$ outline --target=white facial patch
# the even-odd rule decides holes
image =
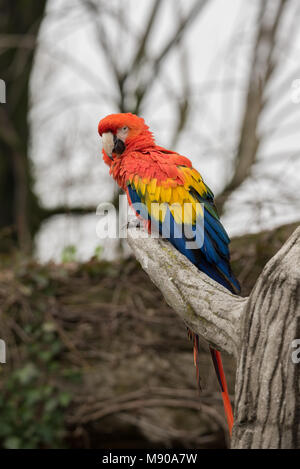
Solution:
[[[116,133],[117,138],[123,141],[124,143],[128,135],[129,129],[127,126],[123,126],[125,127],[119,128],[117,131],[117,135]]]
[[[106,132],[102,134],[102,141],[104,150],[110,158],[112,156],[112,152],[114,147],[114,143],[113,136],[112,132]]]

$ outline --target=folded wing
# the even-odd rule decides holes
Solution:
[[[183,166],[176,166],[177,179],[168,177],[162,180],[143,178],[134,174],[127,182],[127,192],[129,201],[144,220],[151,220],[151,230],[157,230],[163,237],[167,239],[199,269],[234,293],[239,292],[240,287],[231,270],[230,265],[229,244],[230,240],[218,217],[211,190],[205,184],[201,176],[193,167]]]

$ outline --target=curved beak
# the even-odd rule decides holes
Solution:
[[[119,155],[123,153],[126,147],[125,146],[124,142],[111,132],[106,132],[102,134],[102,136],[103,148],[111,160],[113,160],[112,154],[114,153],[119,154]]]
[[[126,147],[125,148],[125,143],[120,139],[116,136],[115,135],[113,136],[114,142],[113,154],[114,153],[120,154],[119,155],[123,153]]]
[[[106,132],[102,134],[102,141],[104,150],[111,160],[112,158],[113,160],[112,155],[114,147],[114,135],[111,133],[113,132]]]

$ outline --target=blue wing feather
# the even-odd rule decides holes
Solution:
[[[236,292],[240,291],[240,286],[231,271],[229,259],[229,252],[228,245],[230,241],[227,234],[218,218],[212,215],[210,208],[202,197],[200,202],[204,203],[204,238],[200,236],[195,238],[195,242],[198,243],[198,249],[192,249],[187,247],[187,241],[191,241],[184,236],[184,230],[177,224],[168,208],[165,219],[166,221],[170,216],[170,227],[167,232],[164,223],[152,219],[151,222],[159,232],[173,244],[173,246],[189,259],[197,268],[232,292]],[[128,193],[132,203],[142,203],[141,198],[133,186],[128,185]],[[141,216],[146,219],[151,219],[145,205]],[[196,226],[189,225],[189,233],[197,231]],[[178,237],[178,232],[183,235]]]

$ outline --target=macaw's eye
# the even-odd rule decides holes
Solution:
[[[117,138],[118,138],[124,142],[125,142],[126,139],[128,135],[129,130],[128,126],[123,126],[118,129],[116,134]]]

